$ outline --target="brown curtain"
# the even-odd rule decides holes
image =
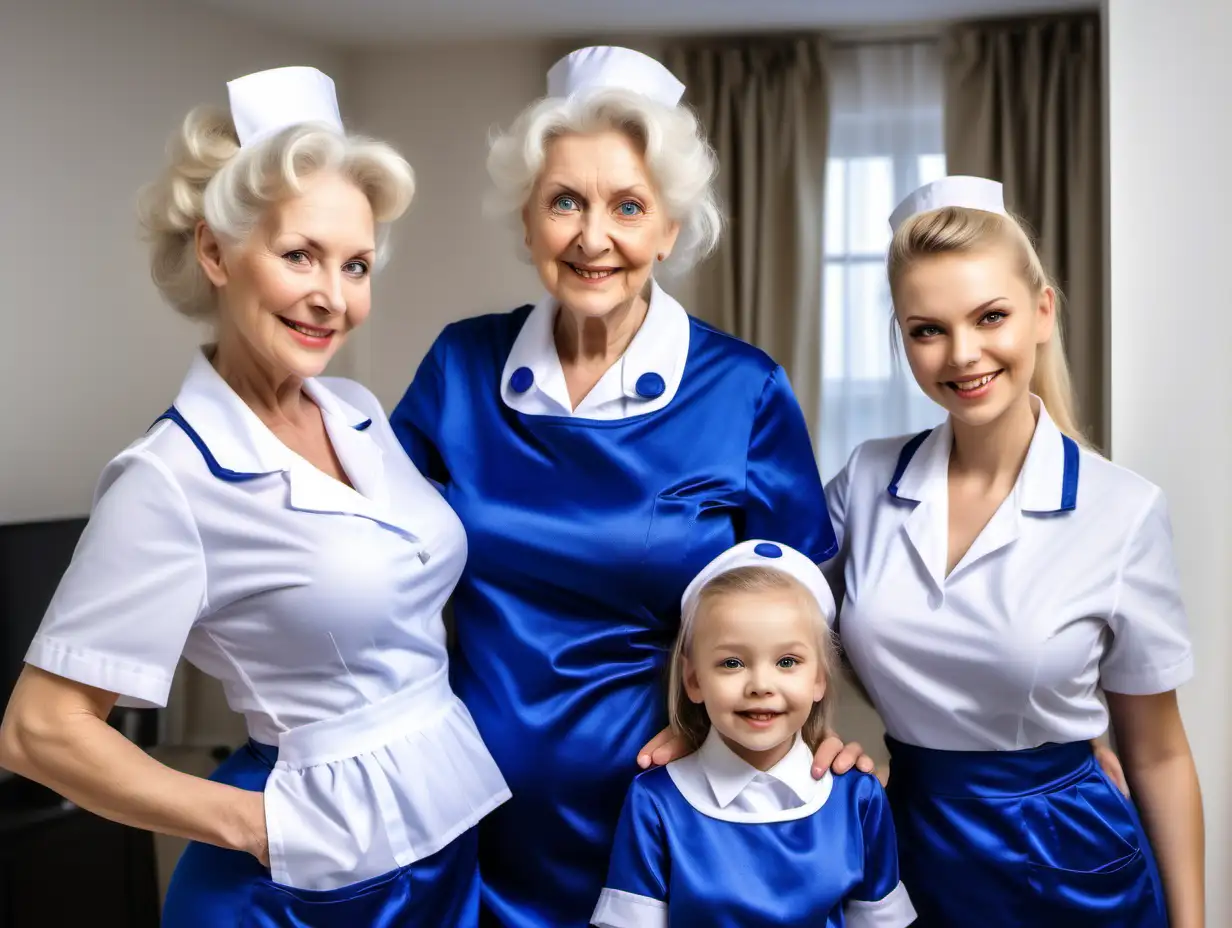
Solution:
[[[1107,447],[1104,303],[1104,174],[1100,17],[1095,13],[1073,16],[963,24],[949,30],[943,42],[946,76],[946,135],[947,173],[990,177],[1004,183],[1007,206],[1029,223],[1045,265],[1058,282],[1064,297],[1063,329],[1077,399],[1079,420],[1097,446]]]
[[[666,64],[687,86],[685,100],[698,114],[720,159],[719,189],[728,225],[719,251],[695,270],[695,296],[689,311],[764,350],[786,369],[811,429],[816,429],[819,405],[823,203],[828,137],[828,111],[823,47],[820,39],[747,40],[679,45],[667,49]]]

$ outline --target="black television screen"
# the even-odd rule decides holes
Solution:
[[[23,664],[23,658],[61,578],[68,566],[87,520],[82,517],[0,525],[0,705],[6,704]]]

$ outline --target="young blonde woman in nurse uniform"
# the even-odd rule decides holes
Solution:
[[[1198,782],[1174,691],[1194,672],[1164,499],[1158,488],[1086,447],[1077,428],[1060,341],[1055,293],[1024,230],[1003,208],[1000,185],[983,179],[952,177],[918,190],[895,211],[888,267],[894,310],[911,369],[922,389],[951,414],[940,427],[913,437],[872,441],[859,446],[826,491],[842,546],[827,570],[839,596],[841,640],[852,665],[884,720],[891,750],[889,793],[898,831],[902,878],[919,914],[919,926],[1198,928],[1203,924],[1203,824]],[[1128,801],[1093,761],[1090,740],[1104,733],[1110,716],[1133,799]]]
[[[442,611],[466,560],[466,537],[457,516],[404,456],[374,396],[354,382],[318,377],[349,332],[366,319],[382,227],[406,210],[413,189],[410,168],[389,146],[343,132],[330,78],[308,67],[253,74],[230,83],[231,112],[190,114],[164,179],[151,188],[144,219],[153,240],[153,277],[172,306],[214,323],[215,341],[196,355],[172,408],[104,469],[89,524],[33,644],[0,731],[0,762],[110,819],[192,839],[172,879],[162,919],[175,928],[310,926],[314,928],[471,928],[478,920],[477,822],[510,795],[467,710],[449,689]],[[163,706],[180,655],[222,681],[232,708],[245,714],[251,739],[207,781],[164,768],[107,726],[105,719],[119,696],[131,704]]]

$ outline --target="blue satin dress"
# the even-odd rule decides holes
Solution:
[[[903,903],[878,911],[876,904],[900,889],[894,826],[884,791],[875,777],[854,771],[832,778],[832,788],[823,805],[807,816],[772,822],[723,821],[695,809],[673,782],[669,768],[656,768],[635,778],[621,817],[605,892],[627,894],[626,916],[610,923],[623,925],[702,926],[709,928],[826,928],[894,926],[910,923],[910,915],[902,919]],[[654,903],[667,903],[661,911]]]
[[[515,412],[501,398],[501,372],[531,307],[452,323],[440,335],[391,418],[395,433],[422,472],[437,482],[467,529],[470,556],[453,600],[456,638],[451,667],[453,687],[467,705],[514,796],[480,826],[481,924],[515,928],[580,928],[587,925],[606,875],[617,820],[636,767],[636,751],[666,725],[666,675],[684,588],[698,570],[729,546],[750,536],[780,540],[820,562],[834,555],[836,544],[803,415],[780,366],[752,347],[690,318],[688,353],[680,388],[669,404],[654,412],[606,421]]]

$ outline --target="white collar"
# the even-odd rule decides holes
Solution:
[[[735,754],[713,727],[698,751],[668,765],[668,771],[680,792],[695,809],[711,817],[730,821],[757,823],[792,820],[811,815],[824,805],[832,788],[832,776],[828,771],[820,781],[812,778],[813,754],[798,735],[786,756],[766,772],[760,771]],[[767,813],[751,813],[730,809],[731,803],[757,779],[770,777],[787,787],[800,801],[801,805]]]
[[[1080,449],[1076,442],[1059,430],[1040,399],[1032,394],[1032,402],[1038,412],[1036,427],[1014,491],[1018,495],[1019,509],[1024,512],[1047,513],[1070,511],[1077,507]],[[951,421],[948,417],[941,426],[916,436],[904,446],[887,490],[893,497],[921,502],[933,498],[945,487],[953,438]]]
[[[202,349],[197,351],[172,408],[162,417],[176,421],[196,446],[213,476],[225,482],[239,483],[274,474],[284,474],[289,486],[288,507],[307,512],[354,514],[386,524],[412,539],[419,538],[411,520],[417,513],[393,509],[385,470],[384,452],[377,438],[369,430],[372,420],[312,377],[304,381],[303,388],[319,408],[332,445],[355,489],[320,471],[281,442],[215,370]]]
[[[501,377],[501,396],[507,406],[526,415],[546,415],[598,420],[615,420],[648,413],[665,407],[674,397],[681,382],[689,348],[690,324],[686,311],[653,280],[646,316],[625,351],[574,410],[571,406],[553,335],[558,303],[549,295],[539,302],[526,318],[507,359]]]
[[[215,476],[220,476],[220,469],[237,477],[261,475],[288,470],[298,457],[279,440],[215,370],[201,348],[195,354],[173,406],[190,425],[210,453],[206,460]],[[345,424],[355,431],[363,431],[371,425],[371,419],[335,395],[315,379],[306,379],[303,388],[322,411],[326,423]]]

